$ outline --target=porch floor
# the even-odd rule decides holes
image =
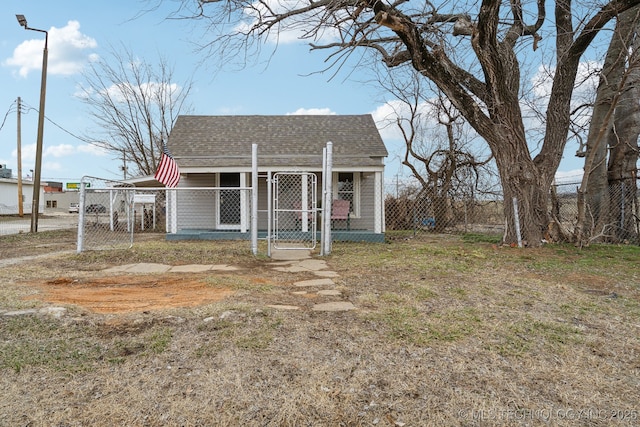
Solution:
[[[174,241],[185,240],[250,240],[251,236],[249,231],[244,233],[238,231],[228,230],[187,229],[183,229],[175,233],[166,233],[166,240]],[[366,230],[332,230],[332,241],[339,241],[385,243],[385,233],[376,233]],[[267,238],[267,230],[260,230],[258,233],[258,238],[263,240]],[[301,231],[293,232],[294,236],[301,240],[305,237],[301,235]],[[287,232],[279,231],[279,237],[287,237]],[[321,233],[319,230],[315,235],[318,242],[321,238]],[[310,236],[306,236],[309,241]]]

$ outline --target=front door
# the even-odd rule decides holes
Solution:
[[[218,192],[218,204],[217,221],[219,229],[239,229],[241,226],[241,197],[239,188],[240,186],[240,173],[220,173],[218,187],[222,187]],[[224,187],[237,188],[235,189],[222,189]]]

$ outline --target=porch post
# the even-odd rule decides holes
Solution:
[[[375,196],[374,205],[374,233],[383,233],[385,224],[384,223],[384,204],[383,181],[383,176],[382,172],[375,172],[374,176],[375,180],[375,188],[374,192]]]
[[[331,228],[331,217],[332,191],[332,169],[333,165],[332,152],[332,142],[328,142],[326,146],[326,167],[324,171],[323,182],[324,193],[323,196],[323,221],[322,225],[324,232],[324,240],[323,255],[329,255],[331,252],[332,241]]]
[[[240,227],[242,233],[246,233],[248,226],[247,222],[247,218],[249,214],[248,207],[248,199],[246,191],[242,190],[238,190],[240,191]],[[246,188],[247,177],[247,173],[240,173],[240,188]]]
[[[251,201],[252,199],[251,208],[251,246],[253,255],[257,255],[258,251],[258,150],[257,144],[252,144],[252,180]]]

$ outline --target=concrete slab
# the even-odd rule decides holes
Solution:
[[[293,273],[301,272],[305,272],[309,271],[308,269],[301,267],[297,265],[291,265],[293,266],[283,267],[276,267],[272,269],[276,271],[277,271]]]
[[[336,284],[331,279],[325,278],[321,278],[319,279],[315,279],[307,280],[296,282],[295,281],[294,286],[300,287],[321,286],[332,286]]]
[[[298,260],[311,258],[311,251],[308,249],[295,249],[291,250],[271,250],[271,258],[274,260]]]
[[[133,265],[125,271],[128,273],[147,274],[160,273],[164,273],[169,271],[173,266],[163,264],[153,263],[139,263]]]
[[[297,263],[298,267],[302,267],[312,271],[316,271],[323,270],[328,268],[326,262],[327,261],[316,259],[307,259],[309,260],[304,260]]]
[[[123,265],[111,267],[104,270],[103,271],[103,272],[108,273],[121,273],[126,272],[131,268],[132,268],[137,264],[125,264],[127,265]]]
[[[234,266],[226,265],[213,265],[212,267],[211,265],[211,270],[220,271],[234,271],[239,270],[239,268]]]
[[[188,265],[173,266],[169,271],[173,273],[197,273],[211,270],[212,265],[189,264],[191,265]]]
[[[313,305],[312,311],[333,312],[346,311],[355,310],[356,308],[352,303],[343,301],[341,302],[332,302]]]

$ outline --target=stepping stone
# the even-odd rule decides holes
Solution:
[[[55,318],[59,318],[63,317],[67,310],[63,307],[44,307],[39,310],[40,315],[41,314],[48,315]]]
[[[315,306],[312,309],[313,311],[332,312],[346,311],[355,310],[356,308],[352,303],[343,301],[341,302],[332,302],[313,305]]]
[[[299,310],[299,308],[298,306],[286,305],[267,305],[267,307],[279,310]]]
[[[297,265],[292,265],[294,266],[284,267],[278,267],[272,268],[276,271],[287,272],[293,273],[300,272],[305,272],[309,271],[309,270],[303,267],[301,267]]]
[[[211,270],[220,271],[234,271],[239,270],[239,268],[234,266],[226,265],[213,265],[212,267],[211,265]]]
[[[5,316],[13,317],[17,316],[28,315],[36,314],[38,310],[32,309],[23,309],[25,310],[9,311],[2,314]]]
[[[331,290],[321,290],[317,292],[319,295],[326,296],[337,296],[341,295],[341,292],[338,290],[333,289]]]
[[[325,260],[309,259],[311,260],[305,260],[298,263],[296,264],[300,267],[305,268],[309,270],[316,271],[326,269],[328,268]]]
[[[311,253],[309,249],[297,249],[295,250],[273,250],[271,253],[271,258],[274,260],[298,260],[311,258]]]
[[[123,265],[111,267],[104,270],[102,271],[105,273],[116,273],[127,272],[128,269],[132,268],[137,264],[125,264],[127,265]]]
[[[114,267],[104,270],[104,272],[109,273],[121,272],[132,273],[140,273],[144,274],[153,273],[164,273],[170,270],[172,267],[169,265],[154,263],[138,263],[136,264],[130,264],[117,267]]]
[[[298,287],[320,286],[332,286],[336,284],[331,279],[327,278],[322,278],[320,279],[314,279],[295,282],[294,285]]]
[[[170,269],[171,272],[182,273],[194,273],[207,271],[211,269],[213,265],[207,265],[193,264],[191,265],[187,265],[175,266]]]
[[[326,271],[314,271],[313,274],[319,277],[323,277],[332,278],[339,277],[339,274],[336,272],[332,271],[328,271],[324,270]]]

